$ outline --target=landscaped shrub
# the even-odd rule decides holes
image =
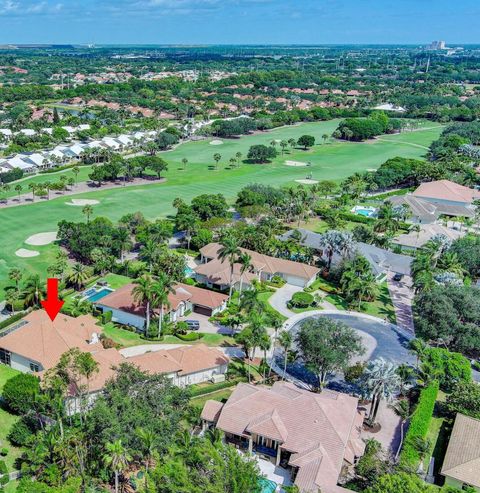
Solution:
[[[345,369],[344,373],[344,377],[345,381],[349,383],[353,383],[360,379],[360,378],[363,374],[365,370],[365,364],[361,362],[358,362],[353,365]]]
[[[114,340],[110,338],[103,335],[103,334],[100,336],[100,340],[104,349],[107,349],[119,347],[119,346]]]
[[[405,439],[400,458],[400,464],[408,468],[416,468],[420,461],[420,456],[415,447],[415,440],[419,438],[423,439],[426,437],[433,414],[439,389],[439,385],[438,381],[434,381],[421,391],[417,407],[414,412]]]
[[[273,276],[269,282],[269,284],[275,287],[281,287],[285,285],[286,283],[286,281],[280,276],[277,275]]]
[[[111,311],[107,311],[103,313],[102,318],[102,323],[105,324],[106,324],[112,321],[112,318],[113,314]]]
[[[291,303],[292,306],[303,308],[311,306],[314,302],[314,296],[309,293],[305,292],[297,292],[292,296]]]
[[[9,433],[7,437],[10,442],[15,446],[25,446],[30,438],[34,434],[30,427],[22,420],[17,421],[11,428]]]
[[[17,414],[26,414],[31,408],[32,402],[34,402],[36,396],[39,394],[40,390],[39,378],[27,373],[21,373],[9,379],[5,384],[2,393],[3,400],[10,411]]]
[[[5,461],[1,460],[0,463],[0,484],[1,486],[5,485],[9,482],[8,469],[6,465]]]
[[[191,333],[183,334],[177,334],[176,337],[183,341],[196,341],[202,338],[203,336],[203,334],[202,333],[194,332],[189,332]]]
[[[375,223],[376,219],[371,217],[365,216],[359,214],[355,214],[350,212],[341,212],[340,214],[340,218],[346,221],[364,224],[371,224]]]

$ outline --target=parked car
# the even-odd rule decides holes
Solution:
[[[401,281],[403,279],[404,275],[399,273],[397,273],[393,276],[393,280],[396,281]]]
[[[188,326],[188,329],[191,330],[199,330],[200,328],[200,322],[196,320],[187,320],[185,321]]]

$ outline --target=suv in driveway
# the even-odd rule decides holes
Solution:
[[[191,330],[199,330],[200,328],[200,322],[196,320],[185,320],[185,322],[188,326],[188,329]]]

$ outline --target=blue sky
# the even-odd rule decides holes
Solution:
[[[365,43],[400,43],[423,44],[434,39],[444,39],[450,43],[480,43],[478,20],[480,16],[480,0],[236,0],[0,0],[0,43],[88,43],[229,44],[282,44]]]

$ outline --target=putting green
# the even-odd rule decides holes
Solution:
[[[270,132],[234,139],[224,140],[224,144],[215,148],[208,141],[188,142],[162,154],[169,164],[166,182],[84,193],[73,196],[79,199],[99,200],[99,204],[93,206],[93,217],[101,215],[117,221],[125,213],[139,210],[149,219],[169,215],[173,210],[172,201],[177,197],[189,200],[202,193],[222,193],[231,201],[242,187],[253,182],[275,185],[296,184],[296,180],[305,180],[307,172],[315,180],[342,180],[356,171],[375,169],[387,159],[397,156],[419,158],[425,154],[425,149],[410,145],[428,146],[441,132],[441,126],[404,134],[388,136],[388,141],[375,141],[367,143],[350,143],[338,142],[323,144],[322,135],[331,133],[338,126],[338,121],[328,121],[280,128]],[[46,231],[55,231],[60,220],[83,220],[82,208],[68,206],[72,196],[61,196],[55,199],[0,210],[0,300],[3,296],[3,288],[9,284],[8,271],[14,267],[24,269],[29,273],[38,273],[45,277],[47,267],[53,262],[58,246],[48,245],[36,247],[40,255],[33,258],[18,258],[14,252],[25,246],[24,240],[31,235]],[[309,151],[295,150],[278,156],[272,163],[263,165],[242,164],[234,169],[229,169],[229,159],[240,151],[245,159],[250,145],[260,143],[269,144],[272,140],[296,138],[303,134],[310,134],[315,136],[319,144]],[[286,159],[313,163],[309,168],[284,166]],[[213,169],[213,155],[216,151],[223,155],[217,170]],[[89,171],[88,167],[82,167],[79,180],[85,179]],[[181,161],[185,156],[189,161],[184,171]],[[48,175],[30,180],[46,181]],[[432,122],[425,122],[425,127],[433,127]]]

